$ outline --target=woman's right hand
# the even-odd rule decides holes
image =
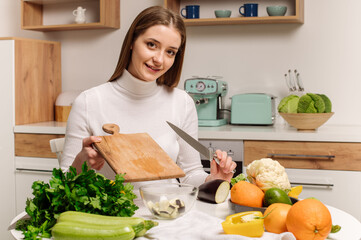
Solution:
[[[82,149],[78,154],[75,159],[73,163],[73,166],[80,171],[81,171],[81,167],[84,162],[86,161],[89,167],[96,170],[99,170],[104,166],[105,160],[98,151],[93,148],[93,143],[98,142],[100,142],[102,139],[98,137],[94,136],[89,136],[91,137],[84,138],[82,144]]]

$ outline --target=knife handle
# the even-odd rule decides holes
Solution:
[[[213,159],[211,161],[214,159],[219,166],[220,164],[220,159],[218,158],[216,153],[213,154]],[[236,171],[234,168],[232,171],[233,175]]]

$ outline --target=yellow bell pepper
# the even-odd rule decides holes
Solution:
[[[263,235],[264,231],[264,221],[262,212],[258,211],[247,211],[245,212],[238,213],[231,215],[227,216],[224,222],[222,222],[222,227],[225,233],[228,234],[235,234],[250,237],[260,237]]]
[[[288,194],[289,197],[292,197],[298,199],[298,197],[301,193],[303,189],[303,186],[299,185],[299,186],[292,187],[290,192]]]

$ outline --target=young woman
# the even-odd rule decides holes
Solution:
[[[180,16],[163,7],[155,6],[146,9],[139,14],[132,24],[124,40],[116,69],[108,82],[81,93],[74,102],[67,123],[66,137],[61,167],[65,171],[72,165],[80,172],[82,163],[86,161],[90,166],[111,179],[116,175],[98,152],[92,148],[92,144],[101,140],[95,136],[105,135],[101,127],[106,123],[114,123],[118,125],[121,133],[132,133],[147,132],[182,169],[187,175],[179,181],[197,186],[204,182],[214,179],[224,179],[230,181],[233,175],[232,171],[237,166],[227,154],[217,149],[217,154],[220,160],[220,166],[213,160],[211,164],[211,174],[205,173],[201,164],[199,153],[178,137],[174,131],[167,125],[166,121],[172,122],[197,139],[198,135],[198,123],[197,114],[193,100],[188,94],[176,87],[180,79],[186,42],[186,33],[184,23]],[[136,189],[143,183],[133,183]],[[161,181],[176,181],[173,179]]]

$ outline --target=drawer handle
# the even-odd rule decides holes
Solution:
[[[325,158],[331,160],[335,158],[335,155],[310,155],[294,154],[280,154],[268,153],[267,156],[271,158],[274,157],[287,157],[304,158]]]
[[[35,169],[21,168],[16,168],[17,171],[21,171],[36,172],[40,172],[51,173],[54,171],[50,170]]]
[[[291,182],[291,185],[297,185],[308,186],[323,187],[333,187],[334,185],[335,184],[329,183],[330,184],[324,183],[309,183],[295,182]]]

